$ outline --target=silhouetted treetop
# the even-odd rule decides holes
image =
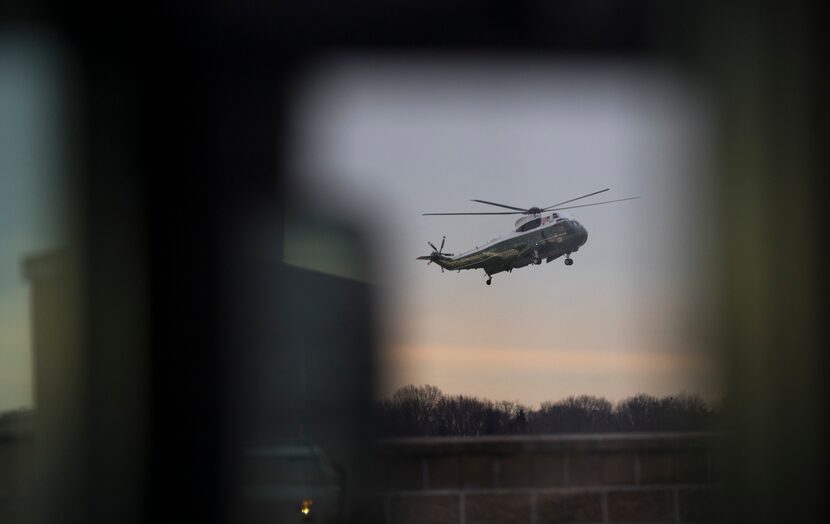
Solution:
[[[682,394],[660,398],[645,394],[638,394],[613,404],[605,398],[589,395],[571,396],[555,402],[543,402],[537,411],[513,401],[493,401],[465,395],[446,395],[434,385],[407,385],[398,390],[388,399],[381,400],[377,406],[379,435],[384,437],[401,436],[467,436],[505,434],[581,433],[588,432],[709,430],[718,429],[721,417],[721,407],[710,405],[697,395]]]

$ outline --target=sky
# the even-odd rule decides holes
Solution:
[[[686,392],[712,399],[720,396],[718,367],[706,350],[708,269],[717,261],[709,246],[713,226],[706,211],[710,201],[710,112],[702,93],[682,75],[653,64],[628,62],[530,61],[508,56],[433,57],[428,55],[343,56],[319,64],[297,88],[288,171],[294,174],[292,201],[300,208],[358,225],[371,242],[372,282],[379,290],[384,368],[381,393],[387,395],[404,384],[434,384],[447,393],[518,401],[529,405],[579,394],[594,394],[617,400],[641,392],[664,395]],[[426,217],[421,213],[495,210],[469,200],[483,199],[520,207],[545,206],[608,187],[612,190],[585,203],[639,195],[642,199],[571,211],[589,232],[588,242],[574,256],[574,266],[566,267],[561,260],[496,275],[487,287],[483,271],[446,272],[415,258],[431,251],[426,242],[439,243],[446,234],[446,251],[460,253],[510,232],[516,216]]]

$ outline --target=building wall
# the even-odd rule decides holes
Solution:
[[[381,445],[385,474],[383,499],[386,523],[472,524],[477,523],[569,523],[711,522],[724,520],[725,481],[723,477],[722,456],[717,450],[723,438],[713,434],[668,433],[618,434],[453,438],[416,438],[386,440]]]

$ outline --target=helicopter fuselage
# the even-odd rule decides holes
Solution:
[[[447,270],[482,269],[489,275],[524,267],[531,264],[541,264],[542,260],[549,262],[564,255],[569,255],[587,242],[587,231],[581,224],[571,217],[555,213],[543,216],[536,215],[519,220],[515,231],[504,237],[494,240],[483,246],[455,256],[447,256],[436,253],[430,256],[430,260]]]

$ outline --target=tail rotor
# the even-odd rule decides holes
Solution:
[[[446,236],[443,236],[441,243],[440,248],[437,248],[433,243],[428,241],[427,243],[433,251],[430,255],[418,257],[418,259],[424,260],[428,260],[428,265],[439,258],[444,257],[450,257],[454,255],[451,253],[447,253],[443,252],[444,244],[445,246]],[[445,270],[442,266],[442,272]]]

